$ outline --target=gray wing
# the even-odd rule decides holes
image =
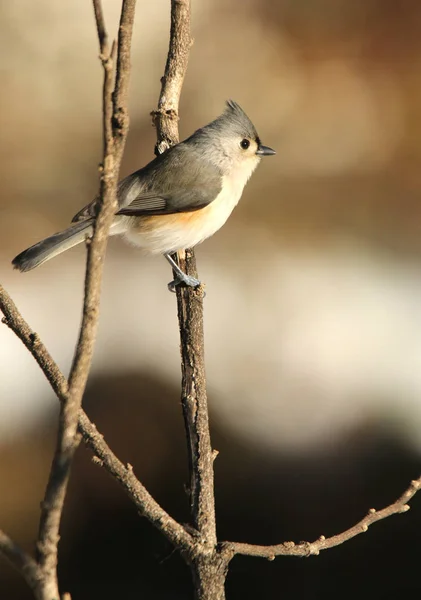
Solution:
[[[140,179],[137,175],[141,173],[143,169],[128,176],[118,183],[117,195],[119,206],[124,206],[126,200],[132,196],[136,197],[137,194],[133,194],[135,187],[139,187]],[[82,221],[96,216],[99,206],[99,198],[97,197],[82,209],[72,218],[72,222]]]
[[[171,214],[175,213],[195,211],[208,205],[217,197],[222,187],[222,175],[219,169],[204,159],[197,150],[186,142],[182,142],[156,158],[143,168],[125,178],[119,183],[118,192],[118,198],[120,209],[117,214],[134,216]],[[96,214],[97,200],[96,199],[76,215],[73,220],[85,219]]]

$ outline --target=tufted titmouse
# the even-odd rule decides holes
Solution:
[[[226,221],[241,197],[245,185],[262,157],[275,154],[274,150],[262,145],[254,126],[238,104],[230,100],[223,114],[206,126],[198,130],[186,140],[172,147],[141,169],[123,179],[118,185],[118,199],[119,209],[110,230],[110,235],[121,235],[131,243],[150,252],[163,254],[176,272],[176,278],[168,286],[172,292],[179,283],[194,287],[200,284],[198,280],[185,274],[173,260],[171,254],[182,249],[193,247],[214,234]],[[21,271],[29,271],[55,256],[82,242],[92,234],[98,203],[96,199],[73,217],[74,224],[67,229],[51,236],[20,253],[13,261],[14,267]]]

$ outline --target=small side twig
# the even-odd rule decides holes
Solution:
[[[98,37],[100,48],[101,55],[105,56],[108,45],[108,35],[106,29],[103,13],[101,0],[93,0],[93,5],[97,30]]]
[[[21,548],[6,534],[0,529],[0,551],[23,576],[32,590],[34,590],[36,597],[41,597],[40,592],[40,583],[42,579],[42,575],[41,570],[36,561]]]
[[[367,515],[352,527],[336,535],[327,538],[323,535],[313,542],[301,542],[297,544],[293,542],[286,542],[275,545],[266,546],[235,542],[225,542],[224,544],[232,553],[265,558],[269,560],[273,560],[278,556],[303,556],[317,555],[322,551],[342,544],[358,535],[366,532],[370,525],[394,515],[406,512],[410,509],[409,502],[421,488],[421,476],[417,479],[412,481],[410,485],[407,489],[395,502],[380,510],[370,509]]]

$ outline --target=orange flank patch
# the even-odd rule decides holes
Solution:
[[[210,216],[212,204],[211,204],[203,208],[195,211],[175,213],[167,215],[155,215],[149,217],[145,216],[136,219],[136,228],[139,233],[144,233],[152,231],[158,228],[166,229],[169,228],[187,226],[200,226],[203,221],[207,220]]]

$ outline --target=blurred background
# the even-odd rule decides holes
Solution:
[[[262,162],[226,227],[197,250],[200,276],[207,285],[205,304],[207,372],[213,443],[220,453],[216,462],[216,494],[219,538],[260,543],[309,540],[338,533],[360,519],[370,507],[380,508],[394,500],[421,471],[421,161],[421,3],[416,0],[213,0],[193,1],[193,46],[180,109],[182,138],[220,114],[228,97],[238,101],[254,122],[264,143],[277,149],[277,156]],[[92,7],[88,0],[65,2],[16,0],[0,5],[0,63],[2,87],[0,98],[0,279],[66,374],[70,366],[80,318],[84,270],[84,248],[77,248],[25,275],[13,271],[9,262],[19,251],[67,225],[74,213],[96,195],[101,154],[101,73]],[[187,464],[180,401],[180,375],[175,298],[165,288],[172,275],[164,259],[146,257],[118,240],[111,240],[106,261],[100,332],[84,407],[120,458],[133,464],[136,473],[168,511],[182,521],[188,521]],[[138,516],[115,482],[91,462],[89,452],[79,448],[63,522],[60,561],[61,588],[72,593],[73,600],[145,597],[159,599],[192,598],[189,572],[165,540]],[[421,498],[415,498],[410,512],[381,523],[348,544],[307,560],[282,558],[272,562],[238,557],[233,561],[227,583],[227,598],[295,597],[385,599],[420,591],[418,552],[421,539]],[[56,434],[57,402],[32,358],[6,326],[0,329],[0,526],[31,550]],[[149,113],[156,105],[168,46],[169,1],[157,0],[137,5],[130,104],[131,126],[121,176],[152,160],[155,134]],[[32,596],[14,570],[0,557],[0,598],[27,600]],[[120,2],[104,0],[110,36],[116,32]]]

